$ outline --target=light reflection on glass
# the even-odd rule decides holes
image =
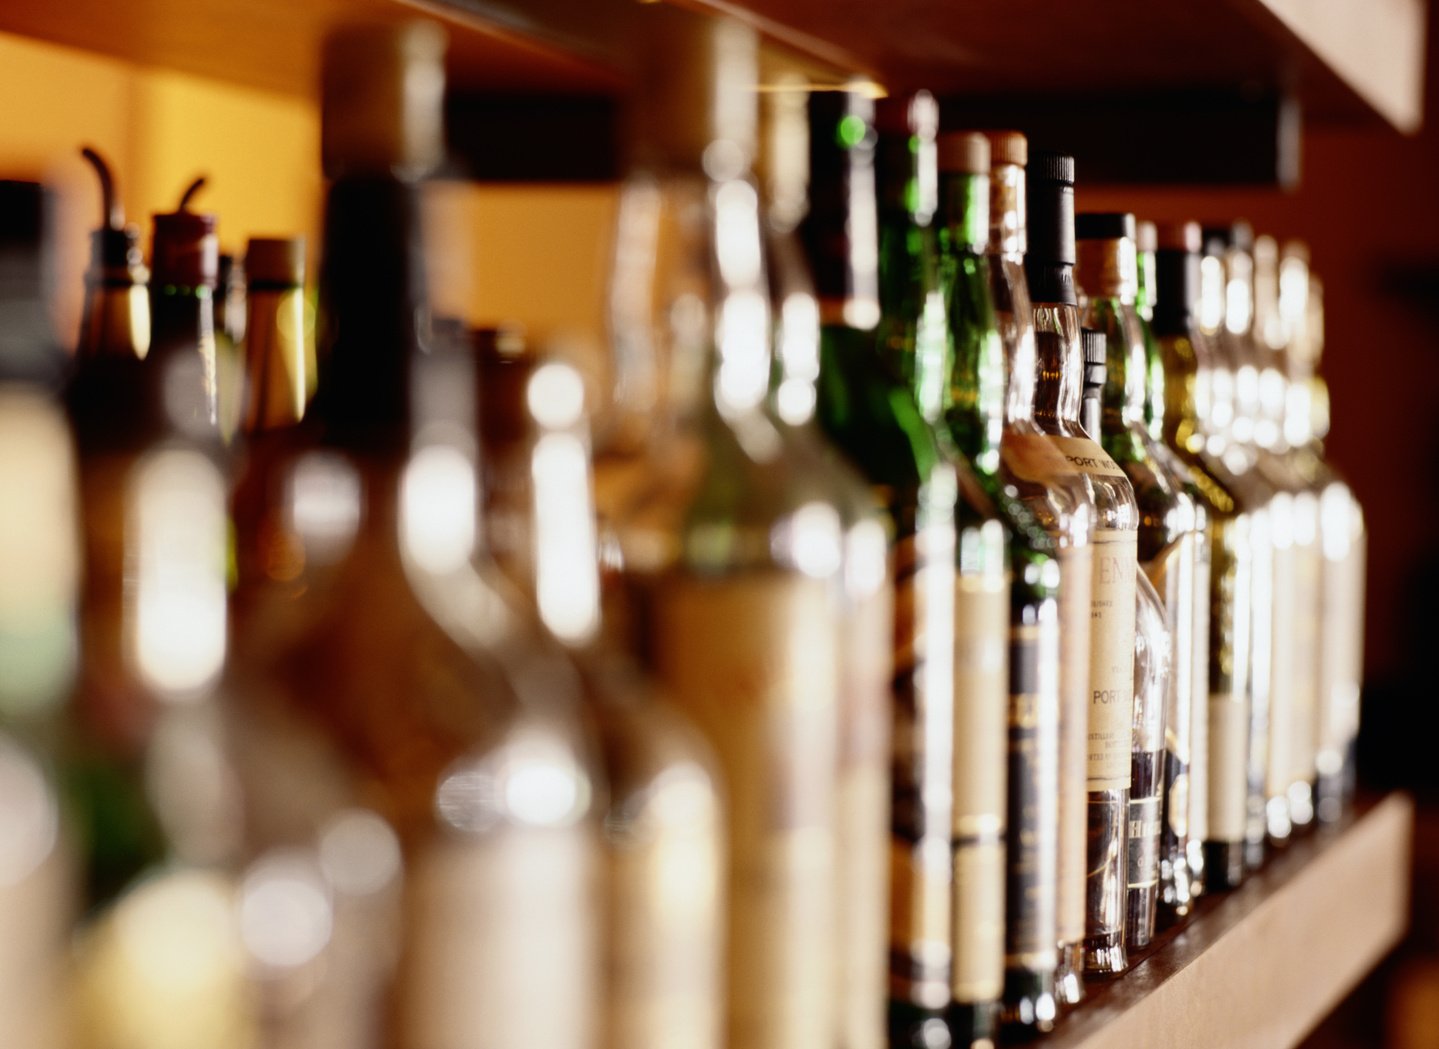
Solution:
[[[599,626],[598,578],[596,573],[597,543],[590,484],[588,449],[582,440],[570,434],[556,433],[540,437],[532,456],[532,481],[534,488],[535,543],[544,554],[536,560],[536,601],[542,622],[561,639],[575,644],[593,637]]]
[[[772,554],[778,562],[792,564],[801,572],[815,578],[829,578],[840,569],[842,558],[842,526],[837,512],[832,505],[816,502],[803,505],[776,526],[771,538]]]
[[[265,856],[247,872],[239,890],[238,915],[241,938],[250,957],[263,968],[282,970],[298,968],[316,959],[329,943],[333,929],[333,912],[327,886],[318,866],[308,854],[298,849]]]
[[[776,409],[782,420],[792,425],[801,425],[813,416],[816,399],[815,383],[819,373],[819,314],[817,302],[812,295],[793,293],[786,296],[780,306],[778,357],[784,362],[784,377],[776,394]]]
[[[214,681],[223,663],[226,645],[225,559],[227,530],[224,483],[217,465],[201,452],[171,448],[153,452],[138,464],[131,482],[129,528],[136,541],[130,555],[135,611],[129,637],[131,656],[143,679],[164,699],[190,699]]]
[[[332,562],[342,557],[355,537],[362,511],[362,490],[354,467],[342,457],[333,453],[309,453],[300,459],[288,481],[288,496],[286,503],[291,517],[290,528],[301,538],[303,549],[319,560]]]
[[[17,745],[0,735],[0,890],[18,885],[44,862],[57,842],[59,827],[58,803],[39,764]]]
[[[417,450],[405,468],[401,509],[401,533],[406,556],[423,571],[439,576],[454,572],[468,564],[477,539],[476,480],[474,464],[459,448],[446,444],[434,444]]]
[[[402,863],[399,841],[389,824],[375,813],[362,809],[352,809],[337,814],[321,831],[318,849],[320,867],[329,883],[339,892],[353,896],[365,896],[377,893],[394,883],[401,873]]]

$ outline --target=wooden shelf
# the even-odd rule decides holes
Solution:
[[[944,95],[978,98],[1021,93],[1085,95],[1219,91],[1296,97],[1308,119],[1387,124],[1409,132],[1421,121],[1425,0],[1092,0],[1066,4],[984,0],[686,0],[692,6],[731,12],[752,21],[819,77],[866,71],[898,90],[922,86]],[[314,91],[318,38],[340,19],[391,19],[427,13],[453,29],[453,75],[462,89],[509,92],[612,93],[623,87],[625,68],[635,49],[635,0],[136,0],[118,5],[110,0],[9,0],[0,7],[0,30],[150,64],[289,93]]]
[[[1284,1049],[1300,1042],[1402,937],[1409,921],[1410,854],[1413,835],[1413,803],[1407,796],[1393,793],[1337,827],[1299,838],[1236,892],[1207,900],[1190,923],[1161,937],[1129,973],[1107,985],[1091,983],[1090,999],[1061,1023],[1055,1034],[1042,1042],[1045,1049],[1210,1049]]]

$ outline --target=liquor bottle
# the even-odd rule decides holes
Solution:
[[[843,575],[839,829],[836,978],[840,1046],[878,1046],[885,1043],[891,822],[891,735],[894,644],[894,588],[891,582],[886,512],[864,479],[825,438],[816,416],[822,327],[819,304],[801,236],[809,205],[809,175],[813,161],[829,174],[824,193],[842,192],[843,180],[830,171],[843,157],[837,144],[810,139],[807,86],[781,78],[776,90],[765,93],[763,166],[769,290],[775,322],[769,409],[794,453],[826,487],[840,515],[843,536]],[[871,168],[865,206],[851,197],[850,206],[869,213],[872,229],[875,209]],[[874,302],[876,273],[872,264],[864,275],[851,275],[870,286],[858,298]],[[873,95],[873,84],[855,82],[845,91]],[[842,202],[829,199],[819,205],[844,214]],[[855,148],[873,149],[872,141]]]
[[[601,1046],[717,1046],[719,1042],[719,891],[722,810],[707,751],[690,727],[619,653],[602,642],[596,537],[583,378],[572,364],[531,351],[522,332],[511,328],[470,332],[476,356],[482,453],[487,469],[482,499],[485,535],[504,529],[506,571],[547,629],[569,651],[580,671],[588,715],[595,723],[608,793],[603,804],[604,983]],[[502,557],[493,537],[488,548],[498,562]],[[675,871],[685,871],[686,882],[675,884]]]
[[[166,409],[194,433],[217,431],[218,421],[214,319],[210,301],[218,278],[218,245],[215,216],[188,210],[189,200],[203,180],[199,180],[188,189],[177,211],[153,215],[150,291],[151,337],[146,367],[163,370],[165,397],[182,397],[184,401]]]
[[[314,402],[259,489],[280,494],[306,563],[323,566],[323,584],[299,599],[307,608],[261,666],[237,668],[227,688],[229,751],[242,790],[246,884],[280,855],[319,868],[321,898],[333,899],[332,934],[270,959],[274,979],[261,1000],[267,1038],[277,1044],[351,1044],[370,1035],[382,1047],[459,1044],[584,1046],[595,1040],[597,964],[591,887],[599,855],[590,813],[603,785],[590,766],[571,670],[470,565],[476,551],[474,438],[440,412],[435,395],[473,392],[453,379],[451,355],[430,346],[418,182],[442,160],[443,33],[432,23],[339,28],[325,41],[320,135],[327,185],[320,287],[320,327],[325,365]],[[312,961],[323,974],[313,995],[298,990],[303,976],[315,981]]]
[[[1166,726],[1167,745],[1163,843],[1161,847],[1161,900],[1166,918],[1180,918],[1189,912],[1191,900],[1204,892],[1204,843],[1207,833],[1208,799],[1209,590],[1211,559],[1211,543],[1206,500],[1189,466],[1164,441],[1164,365],[1160,345],[1151,326],[1156,288],[1157,228],[1153,222],[1141,221],[1136,225],[1137,269],[1134,304],[1145,349],[1144,425],[1152,440],[1147,446],[1150,455],[1163,466],[1189,499],[1194,515],[1193,607],[1190,615],[1192,648],[1187,660],[1191,676],[1187,764],[1179,747],[1185,731],[1171,719]],[[1187,899],[1181,881],[1183,870],[1172,861],[1180,840],[1187,842],[1184,850],[1188,881]],[[1187,790],[1173,787],[1181,774],[1187,779]],[[1177,652],[1175,666],[1186,660]]]
[[[1027,185],[1029,233],[1026,273],[1034,306],[1037,371],[1035,418],[1053,445],[1083,477],[1094,504],[1096,526],[1092,536],[1091,626],[1086,700],[1087,880],[1084,955],[1085,969],[1102,974],[1122,972],[1127,966],[1124,942],[1127,867],[1126,834],[1130,779],[1130,745],[1133,696],[1134,600],[1139,512],[1129,478],[1103,449],[1086,435],[1078,422],[1083,371],[1079,316],[1072,274],[1075,257],[1072,156],[1041,152],[1030,156]]]
[[[1160,892],[1161,814],[1166,782],[1166,724],[1173,693],[1170,675],[1175,648],[1168,624],[1168,610],[1143,570],[1136,577],[1136,616],[1131,758],[1131,786],[1127,822],[1126,947],[1143,948],[1152,941]],[[1104,437],[1104,401],[1108,388],[1108,335],[1102,330],[1086,328],[1080,333],[1085,363],[1080,419],[1081,426],[1098,442]],[[1092,239],[1083,232],[1111,232],[1113,227],[1091,214],[1078,216],[1080,265],[1089,254],[1088,274],[1094,274]],[[1098,319],[1110,319],[1101,299],[1090,298],[1086,309]],[[1133,376],[1141,355],[1132,350],[1125,376]],[[1121,330],[1115,339],[1122,344],[1127,339]],[[1145,479],[1141,477],[1136,484],[1136,495]]]
[[[110,355],[143,357],[148,349],[150,337],[150,314],[146,273],[140,249],[138,228],[125,223],[123,206],[109,165],[94,148],[84,147],[81,154],[94,168],[101,184],[103,225],[91,235],[91,256],[85,279],[85,298],[76,354],[81,359]]]
[[[1131,808],[1140,814],[1159,807],[1160,796],[1174,794],[1159,860],[1163,867],[1164,892],[1176,914],[1188,910],[1191,892],[1187,853],[1187,817],[1194,675],[1190,664],[1197,651],[1194,630],[1195,582],[1204,534],[1196,530],[1196,506],[1185,488],[1186,474],[1175,474],[1143,422],[1148,350],[1135,304],[1138,268],[1133,215],[1122,213],[1082,213],[1076,221],[1079,278],[1089,296],[1084,323],[1107,337],[1108,357],[1097,439],[1130,479],[1140,510],[1138,563],[1163,598],[1168,633],[1173,645],[1163,719],[1166,756],[1163,764],[1164,788],[1143,797],[1137,809],[1132,785]],[[1144,947],[1153,933],[1153,915],[1138,928],[1129,927],[1130,944]],[[1146,783],[1158,775],[1158,768],[1141,773]],[[1138,723],[1149,724],[1148,716],[1137,714]]]
[[[748,176],[755,135],[757,38],[748,26],[652,6],[642,13],[646,41],[632,176],[650,197],[649,214],[621,207],[619,241],[655,263],[640,287],[626,290],[637,310],[617,319],[616,351],[646,342],[656,347],[668,390],[649,428],[649,480],[615,524],[627,593],[631,649],[712,746],[728,790],[725,1038],[730,1046],[832,1049],[837,1037],[834,1003],[835,904],[843,538],[838,511],[816,478],[810,478],[767,412],[771,335],[758,192]]]
[[[211,299],[212,327],[214,332],[216,355],[217,418],[222,438],[228,445],[239,431],[245,393],[244,360],[241,348],[247,319],[246,288],[246,260],[222,251],[218,257],[216,282]]]
[[[1212,350],[1199,330],[1200,234],[1197,224],[1160,227],[1157,234],[1156,285],[1152,327],[1161,349],[1164,379],[1162,412],[1155,406],[1165,442],[1190,468],[1208,519],[1211,559],[1208,593],[1207,800],[1204,863],[1206,891],[1236,887],[1244,878],[1246,836],[1249,823],[1249,738],[1254,560],[1259,551],[1255,527],[1263,512],[1246,503],[1231,472],[1213,452],[1214,444],[1204,426],[1212,389],[1208,381]]]
[[[1307,252],[1300,243],[1286,244],[1278,273],[1279,336],[1286,382],[1285,439],[1319,499],[1320,546],[1323,556],[1320,599],[1319,706],[1316,719],[1316,814],[1323,823],[1338,821],[1354,790],[1354,749],[1358,731],[1363,660],[1366,531],[1362,509],[1351,488],[1324,456],[1323,437],[1327,429],[1327,402],[1317,370],[1322,355],[1324,332],[1321,281],[1309,271]]]
[[[1006,361],[1007,391],[1001,449],[1001,478],[1052,540],[1059,564],[1058,610],[1060,627],[1058,813],[1056,927],[1059,952],[1054,988],[1058,1000],[1070,1005],[1081,1001],[1085,907],[1086,843],[1085,741],[1087,730],[1091,577],[1094,556],[1090,544],[1095,517],[1094,502],[1084,478],[1055,447],[1034,416],[1038,381],[1034,319],[1025,272],[1027,239],[1025,167],[1028,149],[1024,136],[1015,132],[989,133],[991,148],[991,288]],[[1039,1023],[1045,1023],[1046,999],[1041,993],[1031,1002],[1006,1000],[1006,1011],[1028,1025],[1031,1004]],[[1041,970],[1048,960],[1042,952],[1030,950],[1025,956]]]
[[[953,352],[942,409],[945,428],[1005,527],[1008,550],[1008,603],[1009,715],[1008,811],[1005,821],[1005,985],[1003,1015],[1008,1023],[1045,1029],[1054,1020],[1055,918],[1057,884],[1058,698],[1059,644],[1055,593],[1059,568],[1052,540],[1041,529],[1026,506],[1010,495],[1001,478],[1001,446],[1006,399],[1004,350],[993,300],[994,262],[986,254],[990,244],[991,158],[988,139],[974,133],[957,132],[940,136],[940,241]],[[955,691],[959,702],[983,693],[972,683]],[[977,732],[962,744],[957,731],[956,747],[974,747],[984,742]]]
[[[992,1044],[996,1006],[1003,991],[1004,779],[1003,753],[1008,706],[1005,657],[1008,626],[1008,563],[1004,527],[980,479],[980,462],[996,470],[1002,405],[991,396],[988,411],[967,394],[973,353],[988,357],[992,394],[1002,382],[1001,349],[993,322],[983,252],[987,231],[989,149],[982,136],[971,136],[961,144],[964,189],[959,192],[970,206],[966,215],[944,216],[940,204],[936,107],[929,95],[919,94],[907,105],[907,136],[882,140],[880,264],[882,318],[879,344],[897,374],[909,376],[907,385],[941,453],[957,473],[957,497],[950,510],[953,539],[953,791],[950,835],[953,839],[952,948],[949,1017],[957,1044]],[[963,420],[988,414],[987,454],[973,459],[956,445],[952,430],[966,431]],[[952,323],[947,304],[964,297],[978,312],[977,323]],[[956,225],[964,228],[964,251],[939,252]]]
[[[282,645],[282,639],[307,606],[303,596],[316,586],[314,557],[308,558],[284,492],[271,489],[286,478],[280,466],[294,451],[295,429],[307,409],[313,347],[304,298],[305,241],[300,238],[252,238],[247,246],[246,336],[241,346],[243,394],[240,416],[241,450],[231,502],[236,572],[230,605],[231,645],[234,660],[244,666],[256,666]]]
[[[1244,480],[1267,485],[1274,493],[1269,506],[1273,544],[1273,607],[1271,618],[1268,748],[1265,770],[1265,814],[1269,839],[1282,842],[1296,825],[1308,824],[1313,818],[1313,785],[1316,747],[1313,732],[1318,701],[1317,633],[1301,610],[1318,605],[1322,555],[1318,545],[1318,500],[1283,437],[1284,380],[1272,357],[1260,347],[1256,330],[1254,236],[1247,222],[1211,231],[1206,239],[1217,251],[1224,276],[1224,317],[1220,341],[1241,381],[1236,383],[1236,416],[1248,419],[1246,454],[1252,465]]]
[[[64,356],[50,330],[43,294],[47,247],[41,236],[50,202],[37,184],[0,181],[0,309],[7,320],[0,330],[0,497],[6,508],[0,528],[0,783],[0,820],[6,828],[0,870],[0,1043],[25,1049],[56,1049],[64,1043],[62,982],[75,902],[73,842],[63,803],[63,755],[56,746],[76,668],[76,610],[80,565],[74,450],[64,415],[56,397]]]

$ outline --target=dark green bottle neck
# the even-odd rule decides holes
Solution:
[[[319,288],[321,369],[313,410],[330,440],[342,445],[377,450],[404,447],[410,432],[413,370],[424,348],[422,340],[428,333],[428,312],[425,292],[418,192],[415,185],[385,176],[349,176],[336,181],[328,190]]]
[[[1197,327],[1201,260],[1198,254],[1181,250],[1161,249],[1156,253],[1155,276],[1155,299],[1151,324],[1156,336],[1188,335]]]
[[[1116,461],[1127,462],[1146,458],[1144,446],[1135,429],[1143,424],[1146,387],[1145,358],[1142,342],[1138,342],[1137,316],[1117,295],[1091,298],[1086,318],[1086,326],[1104,333],[1106,337],[1106,373],[1103,388],[1097,391],[1100,429],[1091,432]]]
[[[989,236],[989,181],[987,176],[950,172],[943,172],[940,177],[940,193],[939,220],[941,244],[947,254],[957,257],[964,254],[981,255],[985,253]]]

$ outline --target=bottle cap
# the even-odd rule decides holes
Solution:
[[[1028,228],[1028,247],[1025,262],[1032,300],[1036,303],[1076,304],[1071,270],[1076,260],[1074,216],[1074,157],[1064,154],[1045,150],[1032,153],[1026,169],[1026,197]]]
[[[1028,140],[1023,133],[1011,130],[983,132],[989,141],[991,153],[991,162],[993,166],[1007,165],[1026,166],[1028,159]]]
[[[186,287],[216,287],[219,271],[219,251],[215,215],[180,210],[172,213],[162,213],[153,215],[154,231],[152,245],[152,284]]]
[[[1197,222],[1159,223],[1156,228],[1156,250],[1171,250],[1198,253],[1202,244],[1200,227]]]
[[[1087,388],[1102,389],[1107,381],[1107,339],[1103,332],[1086,328],[1081,331],[1081,341],[1084,359],[1083,387]]]
[[[991,167],[991,150],[989,141],[984,135],[974,132],[953,132],[941,134],[938,139],[938,162],[940,172],[970,175],[988,175]]]
[[[295,286],[304,284],[306,242],[303,237],[284,238],[252,238],[248,241],[244,261],[244,267],[248,283],[252,286],[263,285]]]
[[[1077,215],[1075,219],[1075,231],[1077,240],[1101,240],[1136,239],[1136,222],[1133,213],[1105,212],[1085,212]]]
[[[1139,252],[1151,253],[1157,250],[1158,244],[1158,237],[1156,224],[1152,221],[1146,220],[1136,221],[1135,234],[1136,247]]]
[[[421,178],[439,166],[444,157],[443,99],[445,80],[443,61],[447,34],[433,22],[415,21],[399,25],[353,25],[334,30],[324,42],[322,64],[321,146],[324,171],[331,178],[354,172],[393,175],[411,179]]]

